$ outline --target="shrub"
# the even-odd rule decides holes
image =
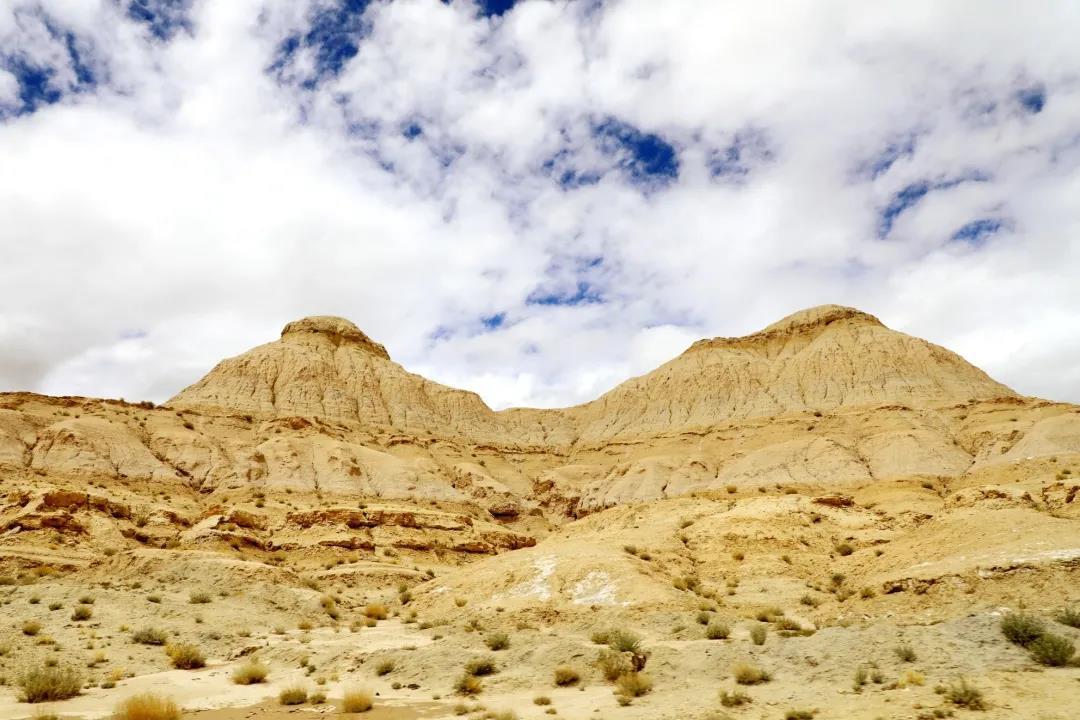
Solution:
[[[326,702],[326,694],[322,691],[317,691],[310,694],[307,700],[312,704],[318,705]]]
[[[48,605],[48,608],[51,612],[62,608],[63,607],[62,603],[58,602],[53,602]]]
[[[570,686],[580,682],[580,674],[578,670],[573,667],[566,665],[555,667],[554,674],[554,683],[558,686]]]
[[[952,704],[972,710],[986,710],[986,704],[983,698],[981,691],[964,678],[943,689],[943,695],[946,700]]]
[[[278,695],[279,704],[288,706],[293,705],[298,705],[307,702],[308,698],[308,694],[305,687],[297,685],[285,688]]]
[[[703,625],[708,625],[710,621],[712,616],[708,611],[703,610],[698,613],[696,617],[697,623]]]
[[[17,683],[21,691],[21,701],[29,703],[35,703],[62,700],[70,698],[79,694],[83,683],[83,678],[77,670],[69,666],[45,665],[25,672],[19,677]]]
[[[639,697],[651,691],[653,683],[650,677],[646,673],[632,672],[622,674],[616,681],[616,694],[627,697]]]
[[[901,662],[914,662],[917,658],[916,652],[910,644],[904,643],[894,648],[894,652]]]
[[[1043,665],[1054,667],[1062,667],[1068,664],[1075,652],[1074,644],[1066,638],[1052,633],[1045,633],[1030,644],[1028,648],[1034,660]]]
[[[472,675],[465,673],[457,680],[454,686],[455,692],[461,695],[466,695],[470,696],[479,694],[483,688],[483,684],[480,679]]]
[[[87,595],[79,597],[78,602],[79,604],[92,605],[95,601],[94,597]]]
[[[29,620],[22,623],[21,628],[22,633],[27,636],[36,636],[40,631],[42,627],[41,623],[33,620]]]
[[[764,670],[748,663],[738,663],[733,666],[733,677],[738,684],[745,685],[752,685],[764,683],[771,680],[771,674]]]
[[[364,689],[353,688],[345,690],[341,707],[341,712],[346,713],[362,713],[371,710],[374,704],[374,698],[371,691]]]
[[[475,676],[485,676],[493,674],[497,671],[495,662],[493,658],[488,657],[484,658],[476,658],[468,662],[465,666],[465,672],[470,675]]]
[[[590,639],[594,644],[603,645],[607,645],[610,638],[610,632],[605,630],[598,630],[591,633]]]
[[[756,614],[754,618],[761,622],[772,622],[783,616],[784,612],[782,609],[772,606],[761,609]]]
[[[510,640],[508,635],[503,632],[497,632],[487,636],[484,641],[487,647],[493,651],[497,651],[505,649],[510,646]]]
[[[901,688],[905,688],[913,686],[922,686],[925,681],[925,676],[921,673],[915,670],[909,669],[904,672],[900,677],[896,685]]]
[[[1064,608],[1055,616],[1055,620],[1060,623],[1075,628],[1080,629],[1080,609]]]
[[[752,698],[747,694],[739,690],[729,692],[723,689],[720,693],[720,702],[723,707],[738,707],[752,702]]]
[[[179,720],[181,713],[180,709],[172,699],[151,693],[142,693],[128,698],[117,705],[113,716],[113,720]]]
[[[848,556],[854,553],[854,548],[850,544],[846,543],[840,543],[835,546],[835,550],[839,555],[844,556]]]
[[[180,669],[197,669],[205,666],[205,658],[199,648],[191,644],[166,645],[166,652],[174,667]]]
[[[376,666],[375,671],[377,676],[384,676],[392,672],[397,667],[393,659],[386,659],[379,662]]]
[[[711,622],[706,629],[705,633],[705,637],[710,640],[716,640],[727,639],[730,635],[730,627],[724,623],[718,622]]]
[[[131,639],[136,643],[148,645],[161,646],[166,644],[167,640],[167,634],[162,630],[150,627],[144,627],[134,632]]]
[[[633,670],[630,660],[624,654],[609,649],[601,651],[597,661],[597,665],[605,679],[610,682],[614,681],[621,675]]]
[[[364,610],[364,614],[367,618],[375,620],[384,620],[389,616],[389,611],[386,605],[382,604],[368,604]]]
[[[235,669],[232,675],[232,680],[235,684],[244,685],[258,684],[264,682],[269,673],[269,668],[258,660],[252,657],[245,663]]]
[[[93,614],[92,608],[86,605],[78,605],[73,611],[71,618],[74,621],[83,621],[91,618]]]
[[[206,604],[212,601],[211,595],[207,592],[201,591],[193,592],[189,595],[189,603],[194,604]]]
[[[641,649],[641,639],[631,632],[619,629],[609,631],[607,635],[607,643],[610,648],[617,652],[625,652],[638,653]]]
[[[158,595],[150,595],[146,598],[149,602],[157,604],[161,603],[161,597]]]
[[[758,645],[763,645],[767,636],[767,627],[763,624],[758,624],[751,629],[750,634],[753,644]]]
[[[1044,633],[1044,626],[1041,620],[1033,616],[1019,613],[1009,613],[1004,616],[1000,626],[1003,633],[1010,642],[1021,646],[1026,647],[1039,638]]]
[[[813,720],[813,719],[817,711],[809,710],[803,710],[801,709],[797,710],[793,709],[786,712],[784,716],[785,720]]]

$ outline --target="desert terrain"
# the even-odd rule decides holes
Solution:
[[[384,347],[342,318],[312,317],[287,324],[279,339],[224,361],[162,405],[14,392],[0,394],[0,718],[148,718],[118,710],[131,697],[170,699],[186,719],[313,718],[330,713],[365,718],[770,719],[1077,718],[1080,709],[1080,406],[1019,395],[947,349],[901,333],[852,307],[824,306],[801,311],[747,337],[701,340],[666,364],[576,408],[491,410],[478,395],[428,381],[395,363]]]

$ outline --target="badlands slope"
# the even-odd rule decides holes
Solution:
[[[337,699],[348,686],[379,692],[371,717],[454,717],[459,709],[513,710],[521,718],[559,717],[782,718],[791,710],[822,718],[922,718],[965,712],[1000,718],[1072,718],[1080,704],[1080,669],[1043,666],[999,631],[1002,614],[1017,610],[1040,617],[1049,633],[1077,642],[1080,632],[1052,618],[1080,602],[1080,407],[1018,395],[947,349],[888,329],[876,318],[851,308],[824,306],[794,314],[750,336],[699,341],[674,360],[583,405],[559,410],[490,410],[475,393],[442,386],[406,371],[381,346],[345,319],[317,316],[288,324],[280,339],[225,361],[163,405],[16,393],[0,394],[0,717],[30,717],[36,706],[19,701],[22,674],[51,660],[77,668],[86,686],[81,695],[51,704],[50,711],[95,718],[132,693],[149,688],[173,696],[193,713],[221,719],[277,712],[276,692],[297,681]],[[653,689],[624,706],[596,665],[595,632],[621,627],[640,636]],[[132,642],[133,630],[160,628],[172,643],[196,643],[208,658],[206,669],[174,670],[162,647]],[[454,692],[466,661],[489,655],[498,667],[475,698]],[[252,654],[271,668],[266,684],[233,685],[229,673]],[[747,661],[770,671],[771,681],[744,687],[733,682],[732,666]],[[981,691],[986,710],[968,710],[945,691],[965,680]],[[570,664],[582,678],[571,686],[553,687],[553,671]],[[484,643],[493,632],[507,632],[510,647],[492,652]],[[392,616],[369,627],[368,606],[382,603]],[[93,599],[90,618],[73,619],[80,596]],[[746,693],[743,705],[721,705],[719,691]],[[707,639],[709,625],[731,629],[727,639]],[[911,646],[915,660],[900,659],[899,646]]]

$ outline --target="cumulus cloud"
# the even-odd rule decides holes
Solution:
[[[1080,401],[1080,241],[1080,85],[1079,10],[1063,4],[1043,13],[1017,13],[1005,2],[821,3],[581,2],[297,1],[17,0],[0,9],[0,278],[0,387],[164,400],[222,358],[273,338],[287,320],[323,312],[349,316],[411,370],[480,392],[491,405],[561,405],[588,400],[630,375],[644,373],[701,337],[749,333],[796,309],[828,301],[859,306],[894,327],[951,347],[1019,391]]]

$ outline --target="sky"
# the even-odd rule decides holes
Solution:
[[[747,334],[801,308],[827,303],[856,306],[892,327],[945,345],[1020,392],[1080,403],[1080,3],[1028,5],[990,0],[867,2],[702,2],[698,0],[453,0],[7,0],[0,4],[0,389],[163,401],[227,357],[276,338],[285,322],[318,313],[349,317],[413,373],[478,392],[492,407],[569,405],[587,400],[674,357],[698,338]]]

